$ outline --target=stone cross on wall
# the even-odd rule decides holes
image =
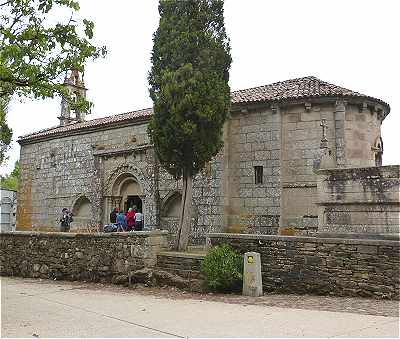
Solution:
[[[327,119],[322,119],[320,125],[322,128],[322,137],[320,147],[322,149],[327,149],[328,147],[328,142],[327,138],[326,131],[328,127],[326,120]]]
[[[327,141],[326,135],[326,131],[328,127],[326,121],[326,119],[322,119],[320,125],[322,128],[322,139],[320,140],[325,141]]]
[[[320,159],[319,168],[331,168],[335,167],[334,157],[333,159],[332,153],[328,145],[327,133],[326,133],[328,126],[326,120],[327,119],[321,119],[320,125],[322,128],[322,137],[320,145]]]

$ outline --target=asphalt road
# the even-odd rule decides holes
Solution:
[[[200,300],[182,299],[170,299],[165,297],[144,295],[128,289],[123,290],[108,288],[104,289],[96,288],[92,285],[42,280],[1,277],[1,337],[399,337],[399,318],[348,313],[235,304]]]

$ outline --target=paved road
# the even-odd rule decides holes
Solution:
[[[132,290],[127,289],[123,291],[108,288],[104,290],[88,285],[73,283],[1,277],[1,293],[2,329],[1,337],[179,337],[399,337],[399,318],[346,313],[235,304],[188,299],[178,300],[140,294]]]

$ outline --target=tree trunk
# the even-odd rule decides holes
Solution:
[[[191,222],[192,197],[192,175],[188,175],[185,171],[183,174],[183,183],[182,198],[179,224],[175,246],[176,250],[180,251],[184,251],[187,249],[189,237]]]

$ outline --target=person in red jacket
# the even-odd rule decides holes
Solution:
[[[129,208],[129,209],[126,215],[127,223],[127,231],[130,231],[134,229],[135,223],[135,210],[133,208]]]

